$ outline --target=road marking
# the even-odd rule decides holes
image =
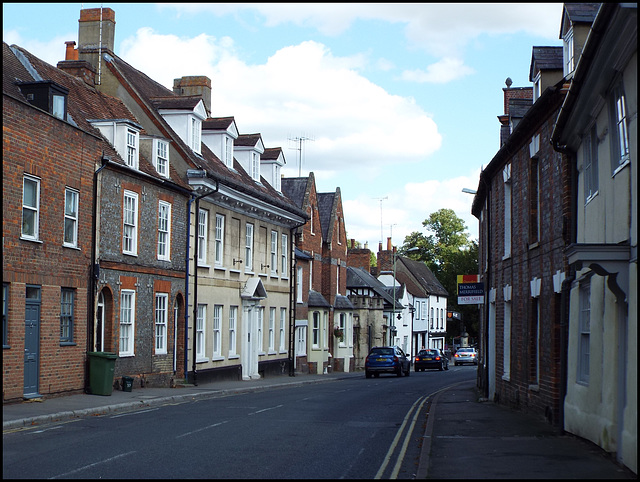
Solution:
[[[131,415],[145,413],[155,411],[160,409],[158,408],[152,408],[154,409],[138,410],[134,411],[117,415],[112,416],[109,418],[117,418]]]
[[[278,405],[278,406],[262,409],[252,413],[247,414],[249,415],[253,415],[271,410],[272,410],[283,407],[283,405]]]
[[[222,422],[221,422],[204,427],[203,427],[199,429],[176,436],[176,439],[179,438],[194,434],[201,431],[216,427],[228,422],[229,421],[224,421]]]
[[[95,463],[84,466],[69,472],[52,477],[50,477],[54,479],[59,478],[67,478],[68,476],[82,471],[96,466],[101,464],[108,463],[123,457],[136,453],[136,451],[132,451],[130,452],[124,453]]]

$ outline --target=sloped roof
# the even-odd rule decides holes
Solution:
[[[238,136],[234,143],[234,146],[251,147],[255,147],[261,140],[261,135],[258,133],[251,134],[242,134]]]
[[[393,296],[387,290],[385,285],[367,271],[361,268],[347,267],[347,277],[346,281],[347,289],[368,288],[373,290],[376,294],[384,299],[388,304],[393,305],[394,301]],[[401,305],[398,298],[396,298],[396,309],[401,308]]]
[[[332,224],[335,198],[337,193],[318,193],[317,196],[318,204],[318,208],[323,239],[326,242],[331,241],[329,233],[329,230]]]
[[[348,298],[348,297],[341,295],[337,294],[335,298],[334,303],[334,309],[345,310],[351,310],[355,308],[354,306]]]
[[[18,46],[9,47],[5,42],[3,46],[3,89],[20,99],[26,101],[15,81],[30,81],[38,78],[52,81],[68,89],[67,113],[69,122],[79,128],[104,139],[105,147],[105,155],[109,156],[112,162],[125,165],[124,161],[110,143],[88,120],[111,120],[128,121],[138,124],[137,119],[129,110],[120,99],[107,95],[64,71],[47,63],[36,57],[26,50]],[[139,171],[164,181],[164,177],[160,176],[150,160],[140,153],[139,158]],[[184,189],[189,187],[179,176],[170,163],[170,180]],[[14,52],[22,56],[32,70],[31,74],[18,59]]]
[[[261,156],[261,160],[277,160],[278,158],[282,153],[282,148],[278,147],[274,147],[276,148],[266,148],[265,147],[264,152]]]
[[[299,177],[297,178],[282,178],[281,183],[281,189],[284,195],[294,202],[299,208],[303,209],[303,206],[310,177]]]
[[[192,110],[202,101],[202,96],[174,96],[154,97],[150,99],[154,106],[158,109]]]
[[[276,206],[296,215],[306,219],[306,214],[289,199],[282,195],[266,182],[256,183],[234,159],[234,166],[235,172],[231,170],[202,142],[201,147],[201,155],[195,154],[171,128],[158,112],[155,117],[156,121],[162,124],[176,146],[179,146],[185,160],[195,168],[205,168],[209,177],[234,189]],[[166,97],[181,97],[150,78],[127,63],[116,55],[105,56],[107,66],[118,76],[123,78],[122,82],[134,90],[138,95],[141,101],[151,108],[155,108],[152,99]],[[260,134],[249,134],[239,137],[235,144],[240,146],[254,138],[254,143],[260,138]]]
[[[331,306],[329,302],[319,293],[310,289],[309,293],[308,306],[323,307],[330,308]]]
[[[420,261],[416,261],[403,256],[398,256],[396,263],[396,275],[399,281],[405,284],[409,293],[415,296],[422,297],[427,297],[432,295],[445,297],[449,295],[447,291],[424,262]]]
[[[226,131],[235,121],[234,117],[221,117],[219,118],[209,118],[203,121],[202,126],[203,129],[220,130]]]
[[[563,70],[563,47],[538,47],[534,46],[532,50],[532,59],[530,65],[530,73],[529,80],[532,81],[535,77],[537,71],[550,70]]]

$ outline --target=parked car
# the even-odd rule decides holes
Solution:
[[[471,363],[477,365],[478,363],[477,358],[477,354],[475,348],[459,348],[456,352],[454,356],[454,365],[456,366],[461,365],[467,363]]]
[[[399,346],[384,346],[382,347],[373,347],[366,358],[365,363],[365,372],[366,378],[377,377],[382,373],[392,373],[400,377],[404,375],[409,376],[411,363],[410,359]]]
[[[425,370],[426,369],[431,369],[448,370],[449,359],[438,349],[428,349],[426,350],[420,350],[414,360],[414,369],[416,372]]]

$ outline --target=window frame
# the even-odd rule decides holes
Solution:
[[[120,296],[119,339],[119,357],[135,356],[135,314],[136,290],[122,289]],[[125,299],[129,299],[129,303],[125,303]],[[124,316],[128,313],[128,317]]]
[[[620,170],[630,162],[630,155],[629,132],[627,123],[628,121],[628,112],[626,104],[626,95],[621,81],[619,81],[612,90],[610,96],[610,118],[612,138],[611,139],[611,168],[613,177]]]
[[[164,177],[169,178],[169,161],[170,163],[169,154],[169,142],[165,140],[159,139],[153,139],[153,163],[156,170],[160,175]]]
[[[167,338],[168,332],[167,328],[168,326],[169,298],[169,294],[158,292],[155,295],[154,320],[155,324],[154,337],[154,350],[155,355],[166,355],[168,342]],[[158,306],[162,299],[163,306]]]
[[[197,312],[195,328],[196,328],[196,363],[207,361],[206,356],[206,341],[205,337],[206,331],[206,320],[207,304],[198,303]]]
[[[9,283],[3,283],[3,348],[10,348],[8,341],[9,341],[8,316],[9,306],[9,293],[10,289],[9,287]]]
[[[275,352],[275,329],[276,307],[270,307],[269,314],[268,340],[268,351],[271,353]]]
[[[229,311],[229,318],[228,316],[229,323],[229,341],[228,354],[230,358],[237,356],[237,322],[238,306],[230,306]]]
[[[138,217],[138,210],[139,202],[138,193],[130,190],[124,190],[123,195],[123,201],[122,218],[123,222],[122,239],[122,253],[128,255],[137,256],[138,242],[138,232],[139,228]],[[127,198],[133,205],[133,209],[130,209],[127,204]],[[131,217],[128,215],[128,211],[132,213]]]
[[[270,265],[271,275],[276,277],[277,273],[277,264],[278,256],[277,258],[278,232],[275,230],[271,230],[270,253]]]
[[[584,202],[586,206],[598,193],[599,186],[598,165],[598,142],[596,124],[589,128],[583,139],[583,168]]]
[[[222,356],[222,326],[223,306],[218,304],[214,306],[213,316],[212,331],[212,356],[218,358]]]
[[[31,175],[25,174],[23,177],[22,200],[22,211],[21,234],[21,239],[33,241],[39,241],[39,228],[40,206],[40,191],[41,179]],[[34,191],[35,197],[34,202],[35,206],[25,204],[25,186],[27,182],[35,184]],[[33,219],[32,233],[25,233],[25,209],[32,213]]]
[[[72,288],[61,288],[60,309],[60,345],[75,345],[74,340],[74,330],[75,320],[74,316],[75,312],[75,294],[76,290]]]
[[[64,216],[63,237],[63,246],[67,247],[78,248],[78,235],[79,213],[79,191],[72,188],[66,187],[65,190]],[[68,205],[68,195],[73,195],[74,202],[72,208],[75,212],[68,213],[67,209]],[[67,242],[67,236],[68,230],[67,228],[69,222],[70,226],[72,240]]]
[[[253,254],[254,232],[254,225],[251,223],[245,223],[245,271],[253,271]]]
[[[158,203],[158,227],[157,250],[157,259],[164,261],[171,261],[171,217],[172,205],[168,202],[160,200]],[[164,253],[161,253],[161,247],[164,247]],[[165,215],[163,218],[163,208],[165,208]]]
[[[124,160],[126,165],[137,170],[139,167],[139,153],[138,149],[139,143],[139,133],[133,129],[127,128],[125,137],[126,147],[126,155]]]
[[[320,313],[317,311],[312,311],[312,349],[320,349],[320,328],[321,330],[320,321],[321,323],[320,317]]]
[[[215,266],[219,267],[223,266],[224,254],[224,240],[225,220],[225,216],[216,212],[215,239],[214,243],[215,245]]]
[[[197,232],[198,238],[197,237],[198,247],[198,253],[197,266],[206,266],[207,256],[208,234],[208,225],[209,211],[203,208],[199,208],[198,217],[198,234]]]
[[[576,369],[576,382],[583,385],[589,385],[589,379],[590,371],[589,367],[590,361],[590,329],[591,307],[590,299],[591,295],[591,284],[590,279],[582,281],[579,285],[579,311],[578,330],[579,336]]]
[[[574,41],[574,31],[572,26],[565,34],[563,37],[563,55],[564,59],[563,66],[563,76],[566,77],[572,73],[575,69]]]
[[[286,318],[286,308],[280,307],[280,334],[279,351],[283,353],[286,349],[286,338],[285,334]]]
[[[264,354],[264,335],[263,337],[264,329],[264,307],[257,307],[257,326],[258,346],[257,348],[258,354]]]
[[[504,248],[503,259],[507,259],[511,257],[512,239],[512,193],[511,170],[511,165],[510,163],[505,166],[503,173],[504,197]]]
[[[289,253],[289,249],[288,234],[282,232],[281,237],[281,263],[280,270],[281,268],[280,277],[283,278],[288,278],[288,273],[289,259],[288,255]]]

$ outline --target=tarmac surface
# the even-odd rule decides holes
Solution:
[[[637,479],[637,475],[615,461],[615,457],[589,441],[555,429],[544,420],[483,400],[474,380],[455,385],[439,392],[433,397],[427,421],[416,479]],[[363,372],[314,375],[279,376],[247,381],[223,381],[172,388],[134,387],[130,393],[115,389],[110,396],[82,394],[27,401],[3,405],[3,433],[35,425],[158,405],[188,399],[211,398],[250,391],[313,383],[325,383],[351,377],[365,377]]]

